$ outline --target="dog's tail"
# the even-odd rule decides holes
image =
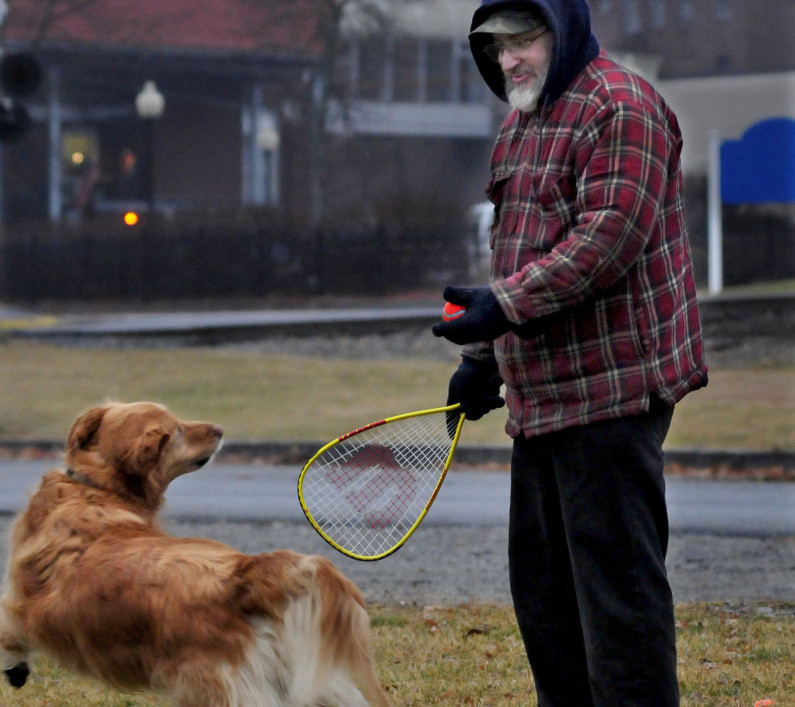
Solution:
[[[370,621],[359,589],[338,570],[330,560],[317,556],[304,556],[288,551],[281,551],[245,558],[242,569],[242,606],[247,613],[269,616],[281,625],[290,671],[288,692],[294,701],[312,703],[324,694],[339,694],[341,704],[360,705],[362,693],[372,707],[386,707],[388,703],[378,681],[371,657]],[[361,693],[357,697],[350,691],[353,683]]]
[[[321,638],[338,664],[346,667],[351,677],[373,707],[387,707],[388,703],[379,683],[372,660],[370,621],[359,589],[349,580],[327,559],[316,556],[313,560],[317,563],[316,578],[322,597],[321,622]]]

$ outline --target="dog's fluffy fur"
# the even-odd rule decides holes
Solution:
[[[89,410],[74,423],[66,446],[66,472],[49,471],[12,528],[4,596],[0,604],[0,665],[11,683],[20,688],[28,675],[28,651],[41,650],[68,669],[94,677],[121,689],[150,688],[167,692],[175,705],[210,707],[300,706],[347,707],[387,704],[374,672],[369,645],[369,621],[359,590],[326,559],[283,551],[249,557],[215,541],[169,537],[157,524],[156,515],[169,481],[206,464],[221,445],[222,429],[209,423],[177,421],[164,407],[150,403],[111,404]]]

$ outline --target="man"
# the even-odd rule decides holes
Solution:
[[[676,402],[707,382],[682,200],[681,137],[675,116],[648,83],[606,58],[592,34],[586,0],[538,0],[534,2],[483,1],[474,14],[470,42],[476,63],[491,90],[515,109],[504,120],[493,153],[487,194],[496,207],[492,232],[491,285],[483,288],[446,288],[445,299],[468,308],[462,317],[435,325],[433,332],[463,346],[461,363],[450,382],[450,402],[460,402],[467,418],[474,419],[508,402],[507,432],[513,439],[509,550],[512,595],[541,706],[669,706],[678,704],[673,603],[664,563],[668,537],[662,446]]]

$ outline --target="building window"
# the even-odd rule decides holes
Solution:
[[[639,0],[623,0],[623,27],[624,33],[630,35],[639,33],[642,28]]]
[[[651,26],[655,29],[659,29],[665,26],[666,19],[665,12],[665,0],[652,0],[651,5]]]
[[[488,92],[487,86],[483,80],[471,54],[468,43],[465,44],[461,43],[456,53],[459,65],[459,99],[461,103],[478,104],[483,102]]]
[[[340,95],[344,95],[353,100],[358,98],[358,94],[360,78],[359,74],[361,61],[360,54],[360,43],[355,39],[344,46],[337,56],[333,74],[333,83],[335,92]]]
[[[422,56],[419,43],[414,38],[401,38],[395,45],[392,58],[393,70],[393,97],[395,101],[404,102],[414,102],[420,100],[418,93],[420,88],[418,78],[421,74],[418,64]]]
[[[694,4],[693,0],[680,0],[680,16],[683,22],[688,23],[692,22],[695,12]]]
[[[352,40],[338,58],[334,74],[335,90],[353,100],[412,103],[444,102],[481,104],[489,94],[470,52],[468,42],[459,40],[374,35]]]
[[[715,69],[718,74],[727,74],[732,72],[732,61],[730,56],[725,54],[717,56],[715,60]]]
[[[732,4],[731,0],[716,0],[716,16],[718,20],[726,22],[731,21],[732,17]]]
[[[386,53],[383,78],[383,84],[380,99],[383,102],[390,102],[395,99],[394,92],[395,68],[395,57],[394,53],[395,47],[395,41],[393,36],[390,34],[385,37],[385,49]]]
[[[451,82],[453,58],[451,43],[446,40],[429,40],[427,44],[427,97],[430,102],[448,102],[451,98]]]
[[[391,57],[386,49],[388,43],[385,37],[382,35],[364,38],[360,41],[359,58],[359,68],[358,75],[359,79],[358,92],[359,99],[379,101],[384,99],[385,90],[392,90],[384,83],[388,73],[388,64]]]

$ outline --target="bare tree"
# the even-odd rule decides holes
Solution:
[[[327,151],[325,128],[331,98],[342,98],[334,95],[333,73],[340,54],[345,26],[373,30],[383,27],[389,14],[389,0],[299,0],[287,3],[282,0],[242,0],[252,6],[267,8],[267,20],[270,24],[270,32],[275,27],[283,30],[275,34],[282,35],[287,31],[304,50],[315,53],[317,60],[311,86],[309,133],[310,161],[310,193],[309,216],[311,228],[319,228],[324,217]],[[268,28],[263,28],[263,39],[267,40]]]

